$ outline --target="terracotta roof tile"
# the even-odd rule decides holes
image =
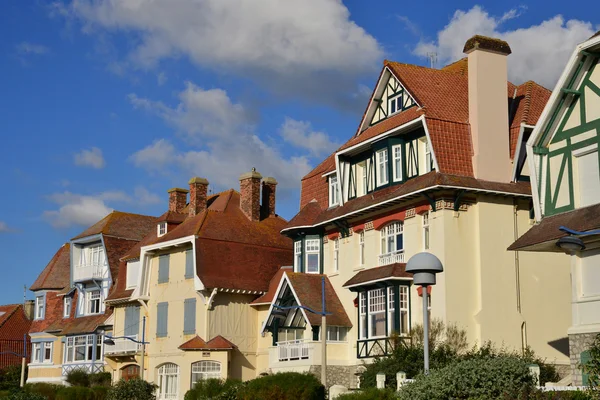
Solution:
[[[156,228],[156,218],[154,217],[117,211],[113,211],[101,220],[80,234],[73,238],[73,240],[93,235],[100,234],[122,238],[137,240],[142,240],[152,228]]]
[[[311,226],[316,222],[323,211],[318,202],[312,201],[302,208],[286,226],[286,228],[290,226]]]
[[[156,219],[155,223],[161,222],[180,223],[184,221],[187,218],[188,214],[186,213],[179,213],[172,211],[168,211]]]
[[[254,305],[258,305],[262,304],[271,303],[276,294],[278,286],[285,271],[292,271],[293,267],[288,266],[284,266],[279,269],[271,279],[269,285],[268,291],[263,295],[254,300],[251,304]]]
[[[236,345],[220,335],[213,338],[207,342],[203,340],[203,339],[196,335],[195,337],[191,339],[179,346],[179,349],[184,350],[231,350],[237,348]]]
[[[70,244],[66,243],[58,250],[39,276],[29,289],[33,291],[48,289],[61,289],[69,285],[70,263]]]
[[[406,263],[395,263],[390,265],[365,269],[365,270],[359,272],[344,284],[343,287],[355,286],[371,282],[381,281],[392,278],[403,278],[412,279],[412,274],[407,272],[406,271]]]
[[[555,215],[544,217],[540,223],[535,225],[508,247],[508,250],[537,251],[548,251],[563,252],[555,244],[557,240],[568,235],[568,234],[558,229],[562,226],[578,231],[583,232],[600,229],[600,204],[594,205]]]
[[[285,271],[287,276],[300,304],[311,309],[318,311],[322,309],[322,278],[325,278],[325,310],[332,314],[327,316],[327,324],[331,326],[353,327],[346,313],[344,308],[328,278],[326,275],[315,274],[295,273]],[[310,312],[305,312],[311,326],[321,326],[321,316]]]
[[[332,171],[335,170],[335,153],[333,153],[328,157],[326,158],[310,172],[301,179],[306,179],[316,175],[320,175],[319,176]]]

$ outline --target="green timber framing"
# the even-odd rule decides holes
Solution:
[[[573,164],[573,151],[595,144],[600,145],[600,118],[587,122],[586,113],[586,88],[590,90],[600,98],[600,87],[590,79],[595,69],[599,67],[600,54],[582,51],[583,56],[579,61],[578,65],[566,88],[562,89],[562,96],[559,103],[550,120],[539,143],[548,143],[544,145],[534,147],[534,154],[539,155],[539,183],[545,177],[545,185],[539,185],[539,196],[544,199],[544,215],[548,216],[572,210],[574,209]],[[556,183],[556,187],[552,187],[551,162],[555,157],[561,157]],[[568,129],[564,128],[574,112],[580,112],[580,125]],[[586,63],[590,64],[589,68],[582,79],[578,89],[573,88]],[[566,204],[557,205],[562,190],[568,190],[568,200]],[[554,129],[555,123],[567,102],[569,102],[563,117],[555,131]],[[595,136],[582,140],[576,140],[576,136],[596,131]],[[564,145],[554,150],[549,150],[550,144],[559,144],[564,141]],[[561,187],[564,180],[568,186],[568,188]],[[546,169],[542,168],[546,162]],[[551,138],[552,132],[556,132]],[[565,181],[564,178],[565,173],[567,177]]]

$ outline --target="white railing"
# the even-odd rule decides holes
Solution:
[[[128,353],[135,353],[141,350],[141,344],[136,343],[130,340],[123,338],[113,339],[115,345],[104,344],[104,351],[106,355],[110,355]],[[138,335],[132,335],[127,337],[129,337],[135,340],[138,340]]]
[[[309,352],[311,345],[308,340],[293,340],[291,341],[287,341],[277,342],[278,356],[278,361],[289,361],[294,360],[309,359]]]
[[[104,362],[98,361],[94,363],[88,362],[83,362],[64,364],[62,366],[62,375],[65,376],[70,372],[74,370],[82,370],[89,373],[95,373],[104,372]]]
[[[79,265],[75,266],[73,273],[73,277],[74,281],[83,281],[93,279],[102,279],[105,271],[104,265],[98,264],[93,264],[89,265]]]
[[[400,263],[404,262],[404,250],[398,250],[390,253],[379,255],[379,264],[377,265],[382,266],[387,265],[395,263]]]

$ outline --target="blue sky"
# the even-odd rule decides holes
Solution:
[[[277,212],[289,219],[298,211],[300,178],[354,133],[384,59],[427,65],[427,52],[436,52],[438,67],[460,58],[464,41],[475,33],[503,37],[514,50],[509,59],[509,78],[516,83],[532,79],[552,88],[575,44],[592,35],[599,27],[600,4],[591,1],[574,8],[564,2],[486,3],[431,1],[426,3],[346,1],[325,0],[285,1],[112,0],[44,1],[5,0],[0,15],[0,107],[2,114],[0,157],[3,164],[0,175],[4,190],[0,202],[0,246],[4,276],[0,283],[0,304],[21,302],[24,285],[30,286],[60,245],[113,209],[159,216],[167,207],[167,188],[186,187],[190,176],[206,177],[215,191],[238,186],[237,177],[252,167],[279,180]]]

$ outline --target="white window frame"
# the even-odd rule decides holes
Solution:
[[[335,238],[333,242],[334,242],[333,257],[333,272],[335,273],[339,272],[339,238]]]
[[[367,298],[368,295],[367,292],[360,292],[359,295],[359,318],[360,326],[359,339],[367,339],[369,335],[368,334],[369,327],[368,326]]]
[[[300,272],[301,268],[302,258],[302,240],[298,240],[294,242],[294,271],[296,272]]]
[[[401,112],[403,108],[403,97],[402,93],[398,93],[400,94],[397,94],[392,97],[388,98],[388,117],[397,113]],[[390,110],[392,109],[392,103],[395,107],[394,111]]]
[[[396,221],[387,225],[381,229],[381,245],[380,254],[383,255],[395,253],[404,253],[403,223],[400,221]],[[402,248],[397,250],[397,244],[398,236],[402,236]],[[392,248],[390,251],[390,244],[392,244]]]
[[[320,274],[320,254],[321,242],[320,238],[308,239],[308,237],[305,241],[305,272],[307,273]],[[309,271],[309,256],[317,254],[317,267],[316,271]]]
[[[399,298],[400,314],[400,324],[399,333],[402,335],[408,335],[410,332],[410,315],[409,292],[409,286],[404,285],[400,285],[399,288],[400,300]],[[403,315],[406,315],[406,321],[404,321]]]
[[[279,329],[278,336],[278,342],[293,341],[299,340],[303,340],[304,338],[305,329]],[[286,340],[281,340],[284,336]],[[294,337],[289,337],[292,336]]]
[[[42,347],[43,342],[37,342],[32,343],[31,360],[31,364],[35,364],[40,362]]]
[[[430,215],[429,211],[427,211],[422,214],[422,218],[423,240],[423,249],[427,251],[430,247],[430,224],[429,219]]]
[[[43,295],[37,295],[35,301],[35,319],[38,320],[44,319],[45,315],[45,302],[46,298],[45,294],[41,294]]]
[[[46,342],[43,342],[43,347],[42,351],[43,351],[42,355],[43,359],[42,362],[45,363],[52,363],[53,345],[54,344],[50,341]]]
[[[364,230],[359,233],[359,266],[362,267],[365,265],[365,235]]]
[[[366,160],[362,163],[359,163],[359,166],[362,170],[362,174],[361,178],[362,182],[362,191],[359,196],[365,195],[367,194],[369,190],[368,185],[368,160]]]
[[[339,326],[327,326],[327,342],[338,343],[343,343],[347,342],[348,332],[348,328]],[[319,331],[319,340],[322,340],[320,335],[322,331]]]
[[[404,145],[401,144],[392,146],[392,155],[393,177],[393,181],[396,182],[402,181],[403,176],[402,175],[402,162],[403,164],[402,151],[403,146]],[[399,171],[396,164],[399,159]]]
[[[339,205],[340,199],[340,188],[339,181],[337,175],[338,174],[334,174],[329,176],[328,180],[329,184],[329,207],[331,207]]]
[[[157,225],[157,236],[159,237],[164,236],[167,232],[167,223],[165,222],[159,222]]]
[[[433,162],[432,157],[431,148],[428,140],[426,136],[424,142],[425,164],[424,173],[427,173],[432,171]]]
[[[389,183],[388,149],[384,148],[376,152],[377,174],[377,186],[381,186],[385,185]],[[382,175],[382,169],[384,172]]]
[[[94,315],[102,313],[102,291],[99,289],[94,289],[92,290],[86,290],[86,305],[85,309],[86,315]],[[97,303],[97,311],[94,312],[92,307],[96,301]]]
[[[196,383],[202,380],[213,379],[221,379],[221,374],[222,368],[220,362],[212,360],[201,360],[203,361],[198,361],[191,364],[191,388],[193,388]]]
[[[157,374],[158,381],[157,398],[159,400],[171,400],[178,399],[179,395],[179,380],[180,369],[178,365],[170,362],[161,365],[158,369]]]
[[[99,334],[97,335],[92,334],[88,335],[69,336],[65,339],[63,360],[65,364],[80,363],[86,363],[94,361],[96,362],[103,361],[103,335]],[[82,359],[77,359],[77,349],[81,348],[83,348],[84,353]],[[96,338],[96,360],[93,360],[94,335]]]
[[[383,335],[376,335],[373,330],[375,329],[374,322],[374,317],[382,314],[384,318],[384,324],[387,317],[386,312],[386,290],[382,288],[368,290],[368,338],[382,338],[386,337],[385,327]]]
[[[69,318],[72,310],[72,298],[69,296],[64,296],[63,303],[63,318]]]
[[[97,266],[106,266],[106,257],[104,252],[104,248],[101,243],[96,244],[84,247],[81,250],[80,262],[79,267]]]

